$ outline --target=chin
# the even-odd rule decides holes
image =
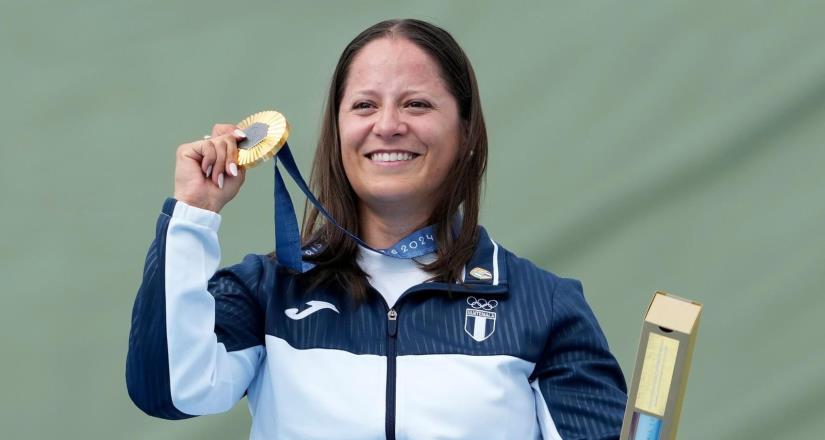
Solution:
[[[429,203],[425,203],[431,198],[417,191],[410,191],[410,186],[393,184],[394,185],[385,185],[368,188],[362,192],[357,192],[360,199],[369,205],[384,206],[391,205],[401,210],[420,209],[427,209]]]
[[[385,190],[381,191],[370,191],[360,198],[374,203],[385,204],[416,204],[420,197],[419,195],[410,192],[407,190],[401,189],[396,191],[389,191]]]

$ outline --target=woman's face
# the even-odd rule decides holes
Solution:
[[[390,208],[429,216],[437,199],[437,195],[458,154],[461,130],[457,103],[441,77],[438,65],[422,50],[408,40],[401,38],[382,38],[371,42],[359,52],[351,63],[338,115],[339,129],[343,165],[348,179],[361,202],[374,209]]]

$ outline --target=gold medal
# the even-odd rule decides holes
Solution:
[[[247,137],[238,144],[238,165],[247,168],[253,167],[267,160],[275,155],[286,142],[289,134],[289,125],[284,116],[276,111],[261,111],[246,118],[238,124],[238,128],[245,132]]]

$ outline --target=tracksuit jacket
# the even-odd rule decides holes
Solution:
[[[126,369],[127,389],[136,406],[152,416],[175,419],[227,411],[246,395],[252,416],[251,439],[618,439],[627,397],[624,377],[590,308],[585,302],[579,281],[557,277],[502,248],[481,229],[475,252],[460,283],[426,282],[409,288],[391,309],[380,293],[371,288],[367,300],[356,305],[344,290],[333,286],[306,291],[297,276],[266,255],[247,255],[240,264],[218,270],[220,255],[218,240],[219,215],[168,198],[157,221],[156,236],[147,254],[142,282],[134,305]]]

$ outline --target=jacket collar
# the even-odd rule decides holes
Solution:
[[[506,253],[489,235],[484,227],[479,226],[479,233],[474,253],[469,262],[463,268],[460,281],[455,283],[429,282],[412,287],[407,291],[434,290],[472,294],[484,294],[507,295],[508,291]],[[324,245],[305,246],[302,250],[305,256],[310,256],[323,250]]]
[[[461,275],[461,282],[452,283],[434,282],[426,283],[413,287],[408,291],[425,290],[437,290],[473,294],[484,294],[507,295],[508,291],[506,253],[489,235],[483,227],[479,226],[479,234],[474,254],[464,268]]]

